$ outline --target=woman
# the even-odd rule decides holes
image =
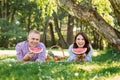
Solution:
[[[68,61],[74,61],[76,59],[77,55],[74,53],[73,53],[72,49],[75,48],[87,48],[87,52],[86,50],[84,57],[85,55],[85,61],[92,61],[92,47],[90,43],[89,42],[88,38],[86,34],[82,32],[79,33],[75,36],[73,44],[70,45],[68,51],[70,58],[69,56]]]

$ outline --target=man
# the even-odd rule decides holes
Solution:
[[[37,61],[41,62],[45,61],[46,55],[46,48],[44,44],[40,42],[40,33],[36,30],[31,30],[29,33],[26,41],[23,41],[19,43],[16,45],[17,59],[19,61]],[[32,48],[40,48],[43,50],[41,52],[37,53],[31,52],[29,49]]]

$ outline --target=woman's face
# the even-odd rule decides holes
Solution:
[[[38,44],[40,40],[40,35],[35,33],[31,33],[30,35],[29,33],[28,39],[29,47],[36,47]]]
[[[76,43],[78,46],[79,47],[84,47],[85,44],[85,40],[82,35],[78,35],[76,39]]]

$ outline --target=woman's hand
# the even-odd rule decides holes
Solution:
[[[73,60],[76,62],[80,60],[80,58],[82,62],[86,62],[85,61],[86,54],[84,53],[80,55],[77,55],[75,59]]]

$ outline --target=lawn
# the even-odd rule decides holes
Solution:
[[[16,60],[15,55],[0,55],[0,80],[120,80],[120,51],[118,51],[114,49],[111,49],[102,51],[98,50],[94,50],[93,56],[93,60],[92,62],[88,62],[82,63],[84,62],[80,62],[74,63],[76,62],[70,62],[62,61],[56,62],[52,61],[40,63],[38,62],[18,62],[14,60],[15,58]],[[12,59],[9,61],[7,60]]]

